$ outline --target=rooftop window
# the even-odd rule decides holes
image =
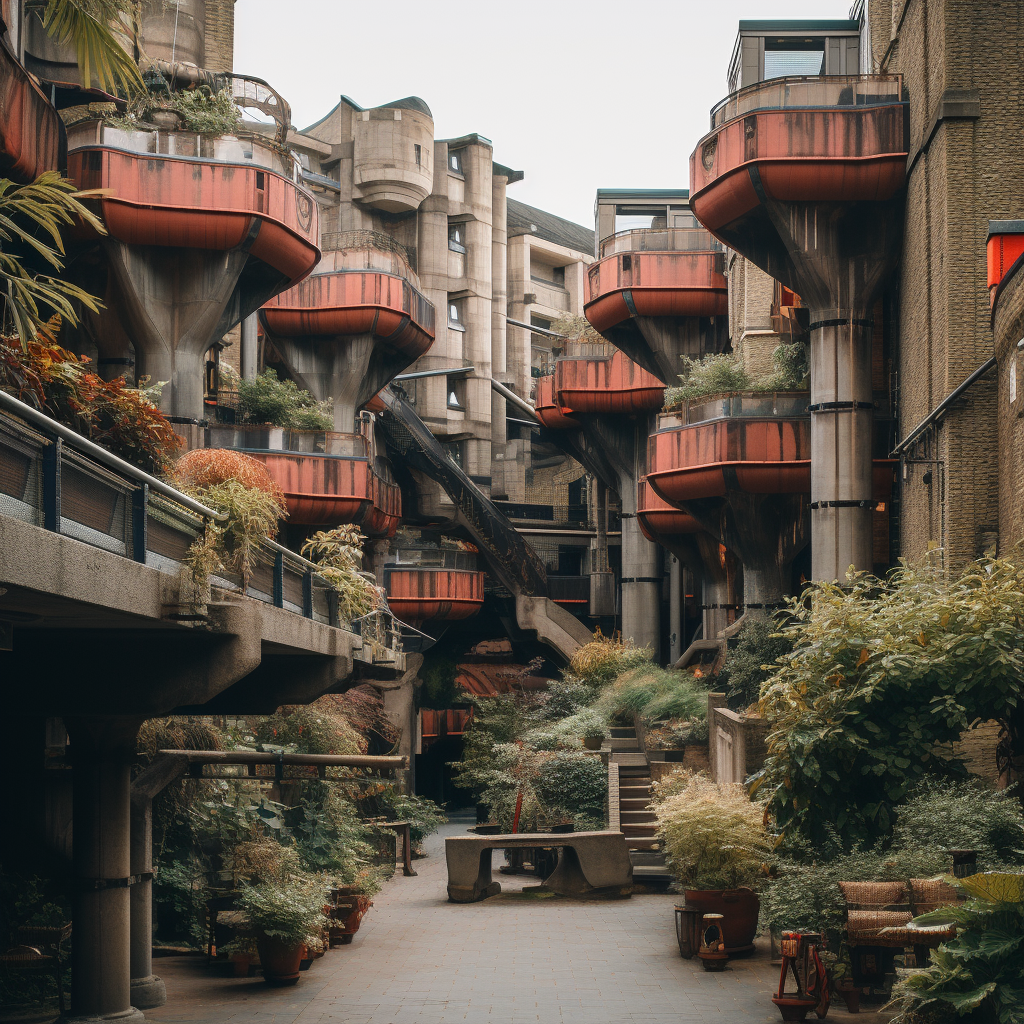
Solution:
[[[463,166],[463,155],[461,150],[449,151],[449,170],[460,175],[464,173]]]
[[[825,53],[825,42],[824,38],[808,39],[779,38],[765,40],[764,63],[764,80],[787,76],[816,76],[824,73]]]

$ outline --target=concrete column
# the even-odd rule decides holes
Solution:
[[[73,718],[66,721],[72,742],[74,807],[73,868],[75,891],[73,902],[72,1017],[89,1020],[143,1020],[141,1013],[132,1007],[130,991],[130,767],[133,759],[139,719],[109,716],[101,718]]]
[[[771,616],[776,608],[782,601],[787,589],[784,584],[784,579],[789,573],[789,565],[777,566],[766,561],[764,565],[756,568],[745,563],[743,567],[743,594],[744,614],[751,618],[766,618]]]
[[[682,632],[682,569],[679,559],[674,555],[669,555],[670,583],[669,622],[669,664],[674,664],[681,657],[684,650]]]
[[[660,661],[660,615],[662,578],[659,569],[659,548],[642,535],[634,510],[633,514],[622,518],[622,633],[624,638],[631,638],[638,647],[650,647],[654,661]]]
[[[870,312],[844,309],[812,309],[810,346],[812,479],[811,484],[812,570],[814,579],[843,581],[850,566],[870,571],[872,567],[872,433],[873,401],[871,375],[872,325]]]
[[[164,982],[152,972],[153,867],[152,862],[152,798],[144,798],[131,801],[130,838],[130,873],[137,880],[130,889],[130,987],[131,1005],[140,1009],[154,1008],[167,1002]]]
[[[252,380],[257,376],[258,354],[258,314],[254,312],[242,320],[240,334],[240,376],[245,380]]]
[[[506,315],[507,311],[507,225],[506,191],[507,178],[503,175],[492,175],[491,230],[491,375],[496,379],[505,380],[507,375]],[[503,446],[507,438],[505,399],[492,390],[491,439],[495,446]]]

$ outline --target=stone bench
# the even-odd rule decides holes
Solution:
[[[491,850],[496,849],[519,848],[558,848],[559,854],[556,867],[540,886],[528,887],[531,891],[543,891],[571,897],[600,896],[615,898],[629,896],[632,883],[632,868],[625,836],[617,831],[566,833],[535,833],[452,837],[446,839],[446,855],[448,870],[448,894],[450,902],[467,903],[479,901],[499,893],[502,886],[491,877]]]

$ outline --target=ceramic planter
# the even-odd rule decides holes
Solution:
[[[294,985],[299,979],[301,961],[305,948],[303,943],[287,944],[279,939],[261,934],[257,936],[257,944],[265,981],[268,985],[279,987]]]
[[[748,952],[752,949],[757,929],[760,904],[758,895],[752,890],[747,888],[724,890],[702,890],[686,888],[685,893],[685,905],[690,909],[698,911],[700,918],[705,914],[714,913],[723,915],[723,929],[726,938],[727,952],[731,955]]]
[[[583,742],[584,748],[588,750],[596,751],[600,750],[603,744],[603,737],[584,737]]]

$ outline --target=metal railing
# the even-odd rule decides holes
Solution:
[[[712,108],[710,118],[712,131],[737,117],[759,110],[794,108],[820,108],[887,105],[902,102],[902,75],[860,74],[840,76],[790,76],[772,79],[750,85],[725,98]]]
[[[694,227],[672,227],[670,228],[648,228],[624,230],[602,239],[600,246],[600,257],[604,257],[618,252],[637,251],[665,252],[720,251],[724,249],[723,245],[705,229]]]
[[[477,563],[478,557],[475,552],[446,548],[404,547],[397,550],[389,559],[385,566],[385,573],[389,568],[402,569],[411,568],[461,570],[475,571],[478,567]]]
[[[759,418],[776,417],[795,418],[809,416],[810,391],[780,391],[776,392],[737,392],[684,401],[681,406],[666,410],[659,418],[660,428],[670,426],[672,416],[678,420],[678,425],[690,424],[725,418]]]
[[[225,516],[138,468],[0,390],[0,513],[166,572],[180,572],[190,549],[210,521]],[[254,569],[245,589],[239,575],[225,571],[214,574],[211,583],[325,624],[362,633],[339,616],[337,593],[314,563],[269,538],[262,541]],[[399,634],[402,627],[387,608],[370,613],[378,617],[377,632],[390,638]]]

